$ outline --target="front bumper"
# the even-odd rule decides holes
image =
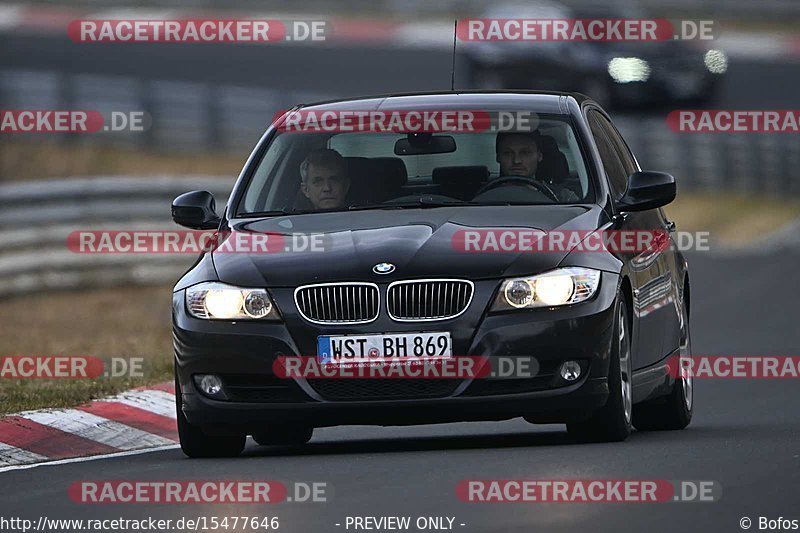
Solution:
[[[498,420],[524,416],[545,420],[578,420],[604,405],[608,396],[607,373],[613,334],[614,308],[618,282],[617,275],[603,272],[598,293],[589,301],[566,307],[485,315],[485,302],[491,302],[500,282],[496,280],[476,281],[473,303],[465,313],[453,319],[433,322],[403,323],[393,321],[383,314],[371,324],[326,326],[308,323],[299,316],[292,300],[292,289],[274,289],[270,291],[283,315],[283,322],[211,321],[191,318],[185,310],[183,290],[173,294],[173,328],[177,376],[179,380],[184,414],[190,423],[203,426],[228,427],[253,432],[269,424],[292,423],[318,427],[351,424],[397,425],[480,420]],[[455,355],[498,357],[534,357],[540,367],[535,377],[506,379],[486,378],[450,380],[330,380],[280,379],[274,375],[273,364],[279,356],[316,356],[316,336],[449,330]],[[222,377],[229,400],[211,399],[198,391],[192,378],[197,374],[216,374]],[[579,360],[584,370],[578,381],[569,384],[558,375],[557,368],[565,360]]]

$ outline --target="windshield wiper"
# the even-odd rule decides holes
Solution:
[[[502,205],[512,205],[507,202],[475,202],[456,200],[451,201],[441,200],[426,196],[421,196],[415,201],[389,203],[385,203],[358,205],[351,205],[348,210],[390,209],[419,208],[460,206],[479,206]]]

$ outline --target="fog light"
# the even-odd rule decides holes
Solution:
[[[571,382],[577,380],[580,376],[581,372],[581,368],[579,363],[575,361],[566,361],[561,365],[560,370],[560,374],[563,379]]]
[[[224,397],[222,390],[222,383],[219,377],[215,375],[201,375],[195,377],[195,381],[198,385],[199,388],[205,395],[213,397]]]

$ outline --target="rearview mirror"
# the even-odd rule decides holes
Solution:
[[[628,187],[624,196],[619,200],[618,205],[622,211],[643,211],[657,208],[668,204],[673,201],[676,195],[676,185],[675,178],[671,175],[663,172],[642,171],[632,173],[628,179]]]
[[[435,154],[455,152],[456,148],[456,144],[455,139],[451,136],[443,135],[435,136],[430,133],[409,133],[406,138],[398,140],[395,144],[394,151],[395,155],[412,155]]]
[[[214,196],[208,191],[201,190],[184,193],[173,200],[171,211],[173,221],[182,226],[192,229],[204,230],[209,229],[217,229],[221,220],[216,213]]]

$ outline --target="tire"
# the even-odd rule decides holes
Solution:
[[[568,434],[580,442],[616,442],[623,441],[630,435],[632,427],[632,370],[629,320],[626,306],[621,293],[617,297],[614,326],[616,341],[612,347],[609,365],[608,383],[609,387],[609,397],[605,406],[595,412],[585,421],[567,424]]]
[[[190,424],[183,414],[182,407],[182,395],[176,371],[175,380],[177,425],[181,449],[186,456],[193,458],[232,457],[238,456],[244,450],[247,435],[218,436],[205,434],[200,427]]]
[[[314,428],[306,426],[288,426],[264,431],[253,435],[254,441],[260,445],[266,446],[275,445],[300,446],[309,442],[313,435]]]
[[[634,410],[633,423],[637,430],[646,431],[671,430],[678,430],[686,428],[692,420],[694,404],[693,400],[694,396],[693,377],[681,375],[677,377],[670,393],[666,396],[638,404]],[[683,368],[682,359],[691,356],[691,340],[689,322],[689,313],[687,303],[684,300],[681,311],[681,333],[679,369]]]

